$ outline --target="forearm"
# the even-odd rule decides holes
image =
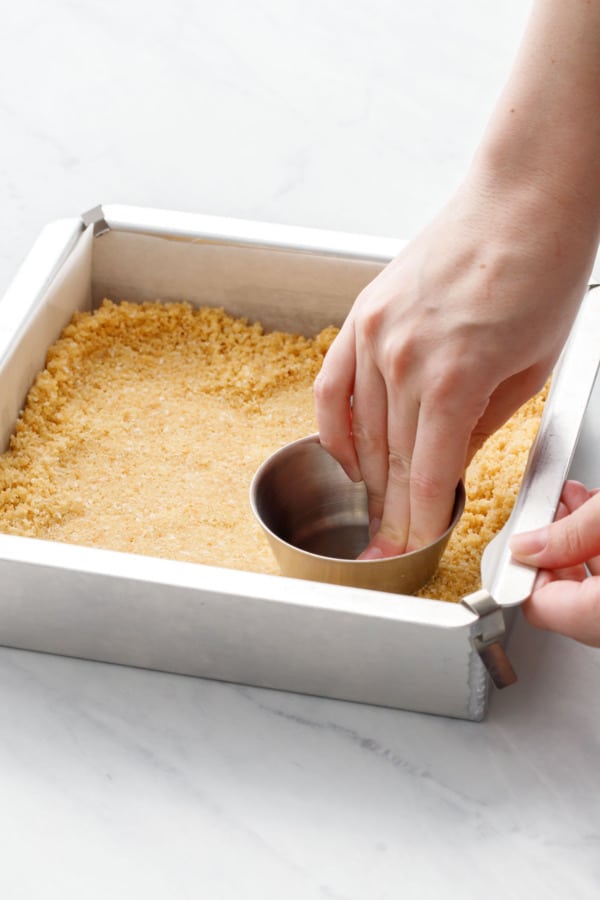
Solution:
[[[493,185],[493,191],[506,191],[506,206],[517,220],[517,209],[524,208],[524,220],[515,223],[516,229],[536,226],[543,228],[549,221],[558,232],[554,240],[553,256],[571,252],[586,258],[594,254],[600,237],[600,0],[536,0],[510,77],[492,115],[473,163],[471,175],[483,185]]]

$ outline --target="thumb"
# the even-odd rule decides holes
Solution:
[[[551,569],[566,568],[584,563],[600,553],[600,495],[599,493],[570,514],[546,527],[533,531],[515,535],[510,539],[510,547],[514,558],[522,562],[540,568]]]

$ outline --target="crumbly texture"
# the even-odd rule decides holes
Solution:
[[[285,443],[314,431],[312,384],[336,331],[331,327],[313,339],[278,332],[264,334],[260,325],[233,318],[216,308],[193,309],[188,303],[104,303],[94,314],[78,313],[48,353],[46,368],[34,382],[7,452],[0,459],[0,527],[4,532],[227,567],[274,573],[278,571],[267,543],[249,508],[248,487],[253,473],[266,456]]]
[[[265,333],[259,324],[233,318],[215,307],[196,309],[185,303],[114,303],[106,299],[95,313],[78,313],[49,351],[46,368],[35,380],[6,452],[0,456],[0,531],[15,534],[265,573],[278,573],[272,553],[249,508],[248,489],[253,473],[268,455],[285,443],[315,431],[312,384],[337,330],[329,327],[312,339],[278,332]],[[479,567],[482,549],[504,523],[512,506],[543,404],[543,393],[524,406],[481,450],[470,467],[467,479],[468,503],[437,574],[421,595],[453,601],[479,586]]]

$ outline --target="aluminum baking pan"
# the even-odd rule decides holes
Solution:
[[[2,645],[475,720],[483,719],[488,705],[488,677],[471,643],[478,617],[463,605],[193,564],[0,534],[0,641]],[[268,327],[315,333],[328,323],[341,323],[359,291],[399,249],[400,241],[108,205],[86,217],[61,220],[45,227],[0,304],[0,445],[5,448],[32,380],[44,364],[46,352],[76,310],[94,308],[106,296],[136,300],[187,298],[191,303],[223,306],[230,313],[260,320]],[[586,481],[600,483],[599,464],[590,448],[598,441],[600,398],[596,389],[586,418],[575,464]]]

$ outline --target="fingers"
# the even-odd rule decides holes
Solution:
[[[570,514],[548,526],[538,530],[512,536],[510,543],[511,551],[517,560],[540,568],[557,569],[580,564],[593,559],[600,554],[600,493],[576,506]],[[570,488],[563,497],[563,502],[568,501],[574,504],[578,502],[575,496],[579,489]]]
[[[408,378],[387,384],[387,479],[379,482],[385,489],[380,529],[361,558],[375,558],[417,549],[438,539],[449,525],[455,498],[456,487],[464,472],[466,453],[472,427],[486,401],[473,395],[464,383],[465,374],[461,371],[460,378],[449,368],[434,386],[419,396],[412,395]],[[363,455],[359,453],[360,464],[363,469]],[[358,415],[354,427],[358,435]]]
[[[351,319],[347,321],[330,349],[315,383],[315,406],[321,444],[340,462],[349,476],[356,481],[363,479],[367,487],[370,529],[375,541],[363,558],[397,555],[405,551],[409,525],[409,476],[412,447],[418,416],[418,404],[409,402],[405,411],[401,411],[402,399],[407,394],[400,385],[390,388],[386,383],[367,346],[360,347],[358,354],[355,345],[355,332]],[[388,508],[391,512],[388,532],[379,534],[389,484],[395,485]],[[396,441],[397,445],[390,457],[388,447],[388,421],[394,421],[402,438]],[[395,397],[396,406],[393,416],[389,415],[388,400]]]
[[[327,353],[321,369],[315,381],[314,389],[316,418],[321,444],[337,459],[351,479],[355,481],[361,481],[361,474],[353,443],[352,428],[351,400],[354,388],[356,359],[353,322],[348,319]]]
[[[388,389],[378,372],[378,380],[371,372],[371,377],[364,375],[357,381],[366,388],[358,397],[353,412],[353,428],[359,463],[367,486],[372,540],[359,559],[372,559],[397,555],[406,552],[411,514],[410,497],[411,456],[418,419],[418,404],[412,401],[408,392],[399,385],[393,390]],[[377,396],[386,398],[385,410],[384,403]]]
[[[468,424],[460,426],[461,419],[449,402],[438,402],[439,397],[423,397],[420,409],[410,476],[410,529],[407,544],[407,549],[416,549],[437,540],[449,525],[455,497],[456,487],[464,472],[466,452],[470,430]],[[395,493],[393,484],[386,495],[386,512],[392,513]]]
[[[414,437],[418,421],[418,407],[404,391],[397,390],[388,394],[388,400],[393,407],[384,425],[386,429],[384,440],[387,450],[384,462],[386,470],[381,485],[381,495],[379,515],[381,522],[372,542],[372,552],[367,553],[363,558],[374,558],[379,555],[388,556],[406,552],[412,511],[411,506],[411,461]]]
[[[534,590],[539,588],[554,581],[583,581],[588,575],[586,567],[584,564],[553,570],[539,570],[535,583]]]
[[[419,548],[439,538],[448,526],[454,502],[456,487],[463,473],[470,426],[465,424],[456,410],[456,402],[463,404],[462,391],[449,375],[442,390],[431,390],[421,395],[412,390],[410,379],[388,371],[385,384],[382,377],[362,369],[357,374],[357,387],[365,383],[364,402],[358,403],[356,394],[353,415],[353,428],[361,470],[367,482],[372,478],[377,500],[372,507],[381,517],[380,529],[361,558],[366,559],[392,555]],[[370,443],[372,456],[377,452],[376,440],[380,441],[380,447],[387,446],[387,455],[377,461],[385,467],[376,471],[373,462],[369,465],[369,445],[358,448],[359,439],[368,430],[378,438]],[[376,399],[378,389],[387,399],[387,411]],[[477,421],[478,415],[471,415],[467,421]],[[367,356],[359,350],[359,358]]]
[[[572,513],[586,502],[595,492],[589,492],[585,486],[580,482],[570,480],[564,483],[561,498],[561,504],[566,510],[568,514]]]
[[[563,634],[591,646],[600,647],[600,577],[591,577],[582,581],[558,580],[542,582],[541,587],[536,587],[531,597],[523,606],[523,610],[529,622],[537,627]]]
[[[388,476],[388,440],[387,436],[388,398],[385,382],[368,349],[359,345],[357,349],[357,361],[355,387],[352,411],[352,433],[356,455],[361,474],[367,489],[370,529],[372,535],[378,531],[383,511],[385,493]]]
[[[598,495],[598,488],[590,491],[581,483],[574,481],[567,481],[563,489],[561,504],[568,510],[568,514],[573,513],[593,497]],[[600,575],[600,554],[586,559],[586,565],[592,575]],[[600,509],[595,520],[596,524],[591,526],[597,530],[600,530]]]

